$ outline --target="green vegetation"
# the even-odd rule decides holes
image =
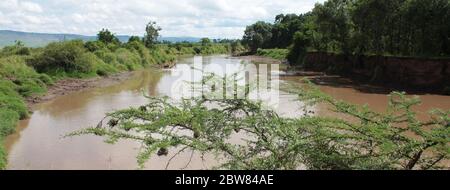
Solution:
[[[142,68],[152,66],[160,67],[169,62],[174,62],[178,55],[215,54],[229,54],[229,43],[210,43],[206,44],[198,43],[166,44],[159,44],[155,41],[159,35],[151,29],[160,30],[152,21],[147,27],[147,34],[144,40],[137,37],[130,38],[129,42],[122,44],[113,33],[106,29],[99,32],[97,41],[84,42],[80,40],[53,42],[42,48],[26,48],[23,43],[19,42],[12,46],[3,47],[0,52],[0,140],[13,132],[19,119],[25,119],[28,115],[25,99],[29,97],[38,96],[45,94],[48,86],[52,85],[55,81],[69,77],[80,78],[99,76],[105,76],[124,71],[131,71]],[[6,154],[0,145],[0,169],[5,168],[6,160]],[[175,47],[183,47],[178,49]]]
[[[268,57],[275,59],[282,60],[286,59],[289,52],[287,49],[258,49],[256,53],[256,55]]]
[[[283,118],[272,110],[263,107],[260,103],[242,99],[220,100],[210,100],[201,98],[185,99],[178,103],[166,98],[149,98],[150,102],[138,108],[132,108],[111,113],[96,127],[77,131],[67,136],[74,136],[90,134],[105,137],[107,143],[115,143],[122,139],[138,141],[142,146],[141,151],[137,157],[138,163],[142,167],[149,158],[160,152],[165,152],[176,149],[175,156],[184,150],[199,153],[196,155],[216,155],[222,161],[216,169],[260,169],[267,170],[304,168],[317,170],[356,169],[406,170],[415,169],[423,170],[449,168],[441,163],[450,158],[450,111],[434,110],[430,113],[432,117],[430,121],[424,122],[418,120],[412,108],[421,102],[416,98],[406,98],[404,93],[392,93],[389,97],[389,105],[386,111],[382,113],[374,112],[366,106],[358,106],[338,101],[323,93],[308,82],[303,88],[295,92],[299,94],[299,99],[311,105],[322,103],[326,104],[343,117],[338,118],[318,116],[306,113],[301,118]],[[248,141],[238,143],[231,140],[236,133],[245,136]],[[288,89],[298,89],[296,86]]]
[[[294,64],[301,63],[307,51],[331,52],[350,55],[412,56],[417,57],[450,57],[450,26],[448,22],[450,18],[450,2],[445,0],[329,0],[322,4],[318,2],[312,11],[300,15],[292,14],[276,16],[274,23],[258,22],[247,27],[242,41],[254,54],[258,48],[268,49],[273,48],[290,48],[289,61]]]
[[[158,26],[157,27],[156,22],[152,22],[152,21],[148,23],[146,27],[146,33],[144,36],[143,41],[146,47],[148,48],[152,48],[157,41],[158,37],[160,36],[159,33],[159,31],[163,30]]]
[[[167,44],[168,48],[168,50],[180,55],[195,55],[199,54],[204,55],[218,54],[222,54],[237,53],[235,52],[240,51],[244,48],[239,48],[237,42],[223,42],[213,43],[209,40],[211,39],[203,38],[201,43],[191,43],[187,42],[173,43]],[[233,52],[231,51],[234,50]]]

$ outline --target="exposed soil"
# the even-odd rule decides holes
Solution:
[[[34,105],[40,103],[54,99],[59,96],[62,96],[71,93],[88,89],[96,87],[104,87],[113,85],[121,82],[129,78],[134,72],[123,72],[116,74],[112,75],[103,77],[99,77],[84,79],[70,78],[57,81],[54,85],[48,87],[47,93],[43,96],[38,96],[30,97],[26,99],[28,107],[30,108]]]

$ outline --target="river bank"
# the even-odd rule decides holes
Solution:
[[[36,104],[46,102],[61,96],[80,91],[85,90],[96,87],[107,86],[113,85],[123,81],[130,77],[133,73],[133,71],[129,71],[127,72],[123,72],[104,77],[84,78],[86,79],[74,78],[69,78],[60,80],[51,86],[49,86],[46,94],[41,96],[34,96],[26,98],[26,101],[29,108]]]
[[[450,95],[450,59],[442,58],[420,58],[406,57],[384,56],[348,56],[339,54],[316,52],[309,52],[306,56],[304,65],[301,68],[307,71],[317,71],[331,74],[332,75],[339,75],[351,79],[360,84],[369,84],[382,87],[390,90],[403,91],[416,94],[427,94],[429,93]]]

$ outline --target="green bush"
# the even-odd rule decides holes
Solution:
[[[93,52],[103,49],[107,48],[106,47],[106,46],[103,42],[97,41],[88,41],[90,42],[86,42],[84,46],[88,51]]]
[[[74,72],[90,72],[92,69],[91,65],[83,61],[85,60],[76,60],[81,58],[85,51],[84,45],[82,41],[78,40],[62,42],[57,42],[49,44],[48,46],[44,48],[43,52],[37,55],[32,59],[28,62],[39,72],[42,72],[56,74],[59,72],[73,73]]]
[[[46,74],[40,74],[39,76],[39,80],[40,80],[47,85],[53,85],[54,83],[53,79],[49,76]]]
[[[157,48],[151,51],[151,56],[153,57],[156,64],[162,64],[168,62],[172,62],[176,59],[174,55],[167,54],[167,52],[162,48]]]
[[[98,58],[95,54],[88,52],[90,53],[83,53],[80,57],[76,58],[76,64],[79,66],[80,70],[77,70],[83,73],[90,73],[94,71],[94,69],[95,65],[104,63],[103,62],[103,61]]]
[[[46,88],[47,84],[51,84],[52,80],[48,76],[41,74],[36,73],[32,68],[26,65],[23,57],[17,56],[8,56],[10,57],[0,58],[0,77],[11,81],[17,85],[15,88],[21,95],[27,97],[29,96],[42,94],[46,92]]]
[[[283,60],[287,58],[289,51],[286,49],[258,49],[257,51],[257,55],[262,56],[269,57],[274,59]]]
[[[137,52],[141,58],[141,65],[145,66],[148,65],[154,64],[156,63],[154,58],[153,58],[149,49],[145,47],[143,43],[139,41],[134,41],[127,43],[124,47],[133,52]]]
[[[92,54],[95,58],[96,60],[94,65],[94,69],[97,75],[102,76],[107,76],[111,74],[119,72],[118,71],[118,69],[114,66],[110,64],[106,64],[104,61]]]
[[[19,120],[19,114],[16,112],[12,110],[6,109],[0,109],[0,142],[3,142],[4,137],[5,137],[10,134],[12,134],[15,130],[15,128]],[[0,170],[5,168],[7,163],[7,155],[6,150],[5,150],[3,145],[1,143],[0,148]]]
[[[1,49],[0,53],[0,57],[4,57],[14,55],[30,55],[31,53],[31,52],[30,48],[26,47],[20,42],[19,42],[14,45],[10,46],[7,46],[2,49]]]
[[[124,48],[120,48],[116,50],[115,53],[117,56],[117,60],[121,65],[125,65],[127,69],[131,71],[139,68],[143,66],[141,65],[142,61],[141,58],[138,53],[129,51],[129,50]]]
[[[29,96],[44,94],[46,91],[46,84],[40,80],[38,79],[34,79],[28,78],[30,79],[23,79],[19,81],[14,81],[18,86],[17,90],[22,96],[27,97],[31,97]]]
[[[20,118],[19,114],[16,112],[12,110],[7,109],[4,109],[0,110],[0,140],[3,137],[13,133],[15,131],[15,127]]]
[[[10,81],[0,79],[0,142],[2,142],[4,137],[14,132],[17,123],[19,119],[23,119],[28,116],[28,112],[27,108],[23,99],[15,90],[16,85]],[[0,169],[4,169],[6,165],[6,153],[3,146],[0,144]]]
[[[6,151],[2,145],[0,145],[0,170],[5,169],[6,167],[7,162],[7,158],[6,158],[7,156]],[[3,142],[2,138],[0,136],[0,141]]]
[[[311,43],[311,39],[305,34],[301,32],[296,32],[294,36],[294,42],[292,46],[290,48],[287,58],[291,65],[303,65],[307,54],[308,49],[308,45]]]
[[[2,110],[11,110],[15,112],[19,115],[20,119],[25,119],[27,116],[28,118],[28,111],[25,103],[23,99],[19,96],[9,96],[2,94],[0,94],[0,106]]]

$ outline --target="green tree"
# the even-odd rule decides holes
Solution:
[[[207,46],[211,44],[212,43],[210,39],[208,38],[202,38],[200,41],[202,45],[203,46]]]
[[[133,42],[140,42],[141,40],[142,39],[138,36],[131,36],[128,41],[128,43]]]
[[[300,65],[304,63],[304,59],[306,58],[308,47],[310,46],[311,40],[304,34],[306,33],[298,32],[296,33],[295,33],[293,46],[290,49],[287,58],[289,62],[293,65]]]
[[[271,48],[286,48],[292,44],[295,32],[299,31],[303,27],[305,16],[303,15],[289,14],[285,15],[281,14],[275,17],[275,22],[273,26],[272,33],[272,40],[270,49]]]
[[[146,29],[146,34],[145,34],[143,39],[144,43],[147,48],[152,48],[157,41],[159,36],[159,32],[162,30],[158,25],[157,27],[156,22],[151,21],[147,24]]]
[[[104,43],[105,44],[116,43],[116,44],[120,43],[119,39],[111,32],[107,29],[102,29],[97,35],[98,40]]]
[[[327,51],[350,53],[351,49],[349,41],[350,41],[351,29],[350,14],[349,9],[352,5],[352,1],[344,0],[331,0],[324,2],[324,4],[317,4],[313,10],[313,14],[316,15],[316,22],[318,30],[322,35],[322,41],[325,45]]]
[[[256,53],[257,49],[260,48],[266,48],[270,46],[270,44],[272,37],[272,24],[260,21],[256,23],[247,27],[242,41],[245,45],[249,47],[249,48],[252,53]]]

